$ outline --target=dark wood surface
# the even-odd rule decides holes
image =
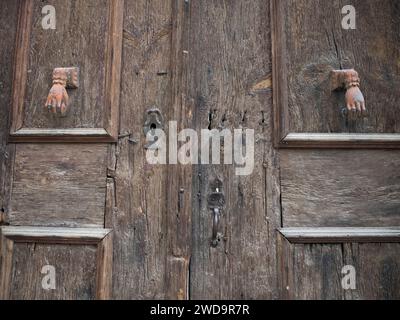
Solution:
[[[341,23],[342,19],[341,8],[349,3],[339,0],[327,2],[323,0],[306,0],[302,1],[290,0],[285,2],[285,27],[287,54],[289,120],[291,132],[349,133],[400,133],[398,102],[400,98],[400,91],[396,89],[400,86],[400,67],[398,63],[400,56],[400,7],[398,2],[390,0],[376,1],[371,0],[367,1],[358,0],[351,3],[356,9],[356,30],[342,30]],[[345,119],[341,118],[340,108],[344,106],[344,92],[330,92],[329,81],[329,72],[333,69],[353,68],[357,70],[361,79],[361,88],[366,98],[369,117],[346,123]]]
[[[9,222],[15,225],[86,227],[104,226],[104,209],[105,203],[107,146],[101,144],[97,145],[37,144],[18,144],[15,160],[11,202],[9,214]]]
[[[54,142],[55,139],[67,142],[111,142],[116,140],[118,135],[121,57],[123,12],[124,0],[97,1],[79,1],[69,2],[57,1],[53,4],[56,9],[56,29],[43,29],[41,12],[43,5],[40,1],[24,0],[19,2],[19,10],[14,62],[13,111],[11,130],[11,141],[16,142]],[[61,67],[66,68],[70,67],[78,69],[77,81],[79,86],[68,91],[69,101],[65,117],[47,112],[45,105],[45,98],[52,86],[53,69]],[[87,130],[105,130],[102,135],[94,135]],[[60,19],[60,12],[64,13],[64,19]],[[71,23],[75,28],[70,28]],[[80,140],[75,138],[79,135]],[[98,10],[93,9],[98,6]]]
[[[0,298],[4,299],[41,300],[80,300],[109,299],[111,295],[112,263],[112,233],[110,229],[96,228],[55,228],[12,226],[0,227],[1,277]],[[43,284],[46,275],[54,279],[54,287],[46,289]],[[53,268],[53,273],[49,273],[49,268]]]
[[[58,29],[44,32],[40,27],[42,2],[33,0],[32,33],[21,33],[16,40],[19,3],[29,8],[30,0],[2,0],[0,4],[0,108],[0,224],[12,225],[0,241],[1,263],[0,298],[155,299],[348,299],[399,298],[399,177],[399,153],[385,149],[399,146],[399,112],[396,104],[399,99],[399,6],[397,0],[357,0],[357,31],[343,31],[340,26],[344,1],[296,0],[167,0],[109,1],[69,1],[56,0]],[[147,163],[143,127],[147,110],[155,107],[162,112],[167,130],[169,120],[177,121],[179,129],[255,129],[255,171],[249,176],[238,177],[232,165],[151,165]],[[332,68],[354,67],[360,74],[370,118],[350,124],[341,119],[338,109],[344,98],[341,93],[327,92],[327,74]],[[51,85],[51,72],[54,67],[71,67],[79,64],[82,87],[71,92],[71,115],[64,120],[51,118],[42,108]],[[217,179],[221,181],[226,202],[222,211],[221,240],[216,248],[211,246],[212,214],[206,201]],[[42,292],[40,266],[53,263],[61,267],[57,282],[64,291]],[[341,286],[341,267],[353,264],[357,271],[357,291],[345,291]],[[302,150],[273,148],[289,133],[286,141]],[[20,144],[9,143],[10,121],[17,129],[24,128],[11,140]],[[14,47],[28,46],[25,82],[23,54]],[[101,228],[105,234],[93,236],[88,227]],[[118,62],[120,40],[123,44],[121,73]],[[17,111],[10,120],[13,101]]]
[[[288,299],[295,299],[330,300],[334,299],[345,300],[376,300],[399,299],[399,271],[400,264],[399,257],[400,243],[355,243],[333,244],[291,244],[284,239],[285,244],[280,247],[285,257],[281,262],[280,269],[282,273],[281,278],[281,296]],[[343,290],[341,281],[344,276],[342,268],[348,265],[354,267],[356,272],[356,288],[352,290]]]
[[[28,51],[28,71],[24,109],[24,128],[51,128],[55,129],[68,128],[96,128],[103,127],[104,116],[102,107],[105,103],[105,89],[106,65],[104,64],[106,52],[106,39],[108,11],[107,0],[101,0],[67,1],[59,0],[52,3],[58,13],[56,30],[44,30],[41,25],[42,21],[41,17],[42,3],[35,1],[33,8],[32,29]],[[52,84],[51,78],[53,69],[58,67],[79,67],[80,85],[78,89],[68,90],[70,98],[70,115],[64,119],[42,111]]]
[[[324,151],[309,150],[305,151],[299,150],[295,151],[286,151],[281,153],[281,172],[283,223],[284,227],[368,227],[396,226],[400,225],[400,217],[399,213],[400,203],[400,168],[399,153],[395,151],[367,151],[363,150],[341,151],[336,150]]]
[[[395,44],[399,42],[399,6],[393,1],[357,1],[352,4],[356,9],[356,30],[344,30],[341,26],[343,15],[340,10],[348,3],[341,1],[331,1],[328,5],[323,1],[314,0],[296,1],[282,1],[274,0],[272,8],[274,12],[271,18],[273,30],[274,96],[274,109],[275,145],[280,147],[327,148],[400,148],[400,138],[397,118],[399,117],[396,104],[399,97],[397,87],[399,83],[399,67],[397,61],[400,56],[400,49]],[[366,98],[368,112],[366,117],[350,117],[343,113],[345,108],[344,90],[332,91],[330,75],[331,70],[356,68],[361,78],[361,89]]]
[[[194,124],[197,130],[208,128],[214,129],[225,128],[229,129],[248,128],[254,129],[257,140],[254,171],[251,175],[242,177],[236,176],[234,166],[226,165],[196,166],[193,175],[193,198],[192,223],[193,227],[191,269],[190,297],[194,299],[264,299],[277,297],[276,276],[275,230],[279,224],[279,184],[278,157],[271,144],[272,93],[271,88],[271,29],[267,18],[270,13],[269,1],[191,1],[190,12],[189,80],[189,103],[195,105]],[[215,179],[221,180],[226,199],[226,204],[222,214],[221,231],[223,238],[217,248],[211,248],[212,222],[212,213],[208,208],[207,199]]]
[[[145,299],[166,298],[166,277],[169,273],[166,266],[167,252],[167,231],[174,226],[167,226],[168,215],[177,214],[169,209],[171,205],[167,193],[167,165],[151,166],[146,162],[145,136],[143,132],[146,111],[154,106],[160,109],[166,120],[172,107],[171,63],[172,1],[126,1],[124,10],[123,55],[120,107],[121,113],[120,133],[127,136],[120,138],[116,146],[110,146],[109,159],[109,172],[106,220],[106,227],[114,229],[113,297],[119,299]],[[129,133],[138,143],[129,142]],[[160,76],[160,72],[168,72]]]

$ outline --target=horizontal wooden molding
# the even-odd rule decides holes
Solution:
[[[356,242],[379,243],[395,243],[400,242],[400,227],[389,227],[385,228],[283,228],[278,231],[291,243],[313,244],[314,243],[322,244],[327,243],[345,243]]]
[[[7,238],[16,242],[50,243],[66,243],[89,244],[97,244],[108,235],[111,231],[110,229],[92,228],[56,228],[36,227],[14,226],[4,226],[0,228],[2,236]]]
[[[340,133],[289,133],[281,142],[281,146],[292,147],[333,147],[366,148],[400,148],[400,134],[362,134]]]
[[[10,134],[10,142],[16,142],[14,143],[23,142],[73,142],[113,142],[114,138],[104,129],[100,128],[83,128],[55,129],[36,129],[24,128]]]

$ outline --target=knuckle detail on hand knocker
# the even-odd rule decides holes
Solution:
[[[49,93],[45,106],[49,112],[60,115],[64,117],[67,113],[69,104],[69,97],[66,89],[75,89],[79,87],[78,75],[79,69],[74,67],[72,68],[55,68],[53,71],[53,85]]]
[[[346,107],[348,114],[356,114],[360,115],[365,116],[367,112],[364,96],[360,89],[360,78],[357,71],[353,69],[346,70],[336,70],[332,71],[332,90],[345,89],[346,91],[345,97]]]

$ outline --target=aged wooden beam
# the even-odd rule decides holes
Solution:
[[[366,243],[364,242],[375,243],[395,243],[400,242],[400,227],[374,228],[342,228],[283,228],[278,231],[291,243],[300,243],[306,244],[316,243],[321,244],[332,243],[359,242]]]

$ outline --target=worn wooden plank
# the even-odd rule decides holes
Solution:
[[[119,132],[119,113],[120,91],[122,52],[123,30],[124,0],[112,0],[108,2],[109,17],[108,15],[108,23],[105,64],[106,65],[105,92],[104,125],[109,135],[115,140],[117,139]]]
[[[400,217],[399,213],[400,205],[400,163],[398,151],[334,150],[319,151],[311,150],[282,151],[281,160],[283,227],[388,227],[400,225]]]
[[[0,277],[0,299],[3,300],[9,299],[10,293],[11,278],[12,266],[12,262],[14,242],[12,240],[8,239],[4,236],[1,231],[0,238],[0,268],[1,272]]]
[[[22,129],[15,132],[10,135],[9,141],[13,143],[57,143],[61,142],[78,143],[88,143],[115,142],[114,138],[109,132],[104,129],[98,128],[92,128],[82,129],[76,128],[78,129]]]
[[[18,1],[8,0],[0,2],[0,43],[2,44],[0,47],[0,128],[0,214],[4,216],[2,223],[6,223],[7,217],[11,183],[12,169],[14,149],[12,146],[7,146],[9,131],[9,122],[11,113],[13,77],[13,55],[15,47],[17,23],[18,23],[18,11],[19,5]]]
[[[286,36],[284,28],[284,19],[285,17],[284,6],[280,0],[271,0],[271,19],[272,63],[273,91],[273,125],[274,129],[273,136],[274,146],[279,147],[283,138],[289,133],[288,98],[287,68],[285,55],[286,53]]]
[[[289,289],[289,295],[294,299],[307,300],[311,299],[322,300],[336,299],[340,300],[345,299],[345,295],[346,291],[341,287],[341,278],[342,280],[341,269],[348,264],[344,261],[342,247],[339,245],[323,245],[319,244],[305,245],[295,244],[292,249],[293,255],[293,262],[292,267],[289,272],[293,281]]]
[[[27,300],[36,299],[43,300],[91,300],[96,298],[96,265],[97,247],[94,245],[89,246],[85,245],[76,245],[72,246],[67,244],[56,245],[27,243],[15,243],[12,256],[12,275],[10,293],[10,299],[16,299]],[[43,267],[48,265],[55,267],[56,285],[55,290],[45,290],[42,286],[42,280],[47,275],[41,273]]]
[[[96,298],[100,300],[106,300],[112,298],[112,272],[113,250],[113,243],[112,234],[109,229],[106,236],[102,239],[97,248],[97,265],[96,288]]]
[[[46,144],[37,145],[21,144],[17,146],[15,162],[13,188],[11,204],[11,210],[9,216],[10,223],[17,225],[83,227],[96,227],[104,225],[104,215],[106,184],[106,158],[107,146],[99,144],[93,145],[68,145]]]
[[[12,226],[1,226],[1,232],[3,236],[14,241],[40,243],[69,243],[92,244],[96,244],[102,241],[111,231],[110,229],[92,228],[50,228],[42,227]]]
[[[281,145],[283,146],[299,148],[343,148],[350,148],[354,149],[361,148],[367,149],[378,148],[400,148],[400,134],[347,134],[343,133],[339,134],[321,133],[289,133],[282,141]]]
[[[400,247],[399,243],[349,243],[345,244],[291,244],[293,262],[289,265],[288,272],[292,280],[291,286],[287,288],[292,299],[342,300],[349,299],[361,300],[399,299],[399,253]],[[357,288],[353,290],[345,290],[342,286],[342,280],[345,275],[342,271],[343,266],[354,266],[356,274],[355,283]]]
[[[356,242],[373,242],[375,243],[400,242],[400,228],[393,227],[391,228],[343,228],[286,228],[280,229],[280,233],[291,243],[333,243]]]
[[[283,235],[282,233],[278,233],[277,238],[277,275],[279,295],[279,299],[286,300],[293,299],[293,291],[289,289],[293,288],[294,278],[294,274],[290,271],[293,270],[293,246],[289,242]]]
[[[192,165],[187,165],[178,164],[169,166],[168,171],[166,192],[168,196],[168,213],[166,217],[167,229],[167,258],[166,271],[167,275],[166,280],[166,298],[183,300],[189,298],[189,267],[191,248],[191,236],[192,226],[191,222],[192,210]],[[190,60],[188,42],[191,35],[188,31],[189,25],[189,3],[177,0],[172,0],[172,36],[171,59],[171,82],[172,80],[171,93],[172,97],[171,102],[172,107],[168,114],[169,119],[176,122],[178,132],[187,128],[193,128],[193,122],[194,104],[187,99],[188,71],[188,64]]]
[[[26,91],[27,75],[27,71],[29,60],[28,56],[29,54],[28,49],[29,45],[32,21],[33,1],[27,0],[18,1],[18,19],[15,48],[14,60],[14,64],[12,100],[13,109],[12,112],[12,119],[11,130],[15,131],[21,128],[23,124],[23,117],[22,119],[24,102]]]
[[[252,175],[240,177],[235,175],[235,165],[198,165],[193,175],[193,207],[192,211],[193,245],[190,268],[190,298],[198,299],[269,299],[278,297],[276,277],[276,238],[275,229],[280,226],[279,187],[279,168],[278,155],[272,148],[272,129],[271,46],[270,1],[248,1],[190,1],[190,45],[188,49],[189,63],[189,103],[195,103],[194,119],[195,127],[199,134],[201,129],[234,129],[247,128],[255,130],[255,166]],[[223,236],[217,248],[211,247],[212,225],[212,212],[208,209],[207,199],[216,178],[222,181],[226,202],[220,225]]]
[[[371,244],[358,243],[349,245],[347,263],[355,267],[357,274],[356,290],[352,294],[352,299],[379,300],[400,300],[400,260],[399,256],[400,250],[400,243],[384,244],[379,243]]]
[[[141,0],[137,1],[126,1],[124,11],[123,54],[120,108],[121,127],[120,131],[121,137],[116,148],[110,147],[109,175],[108,212],[106,219],[106,226],[113,229],[114,245],[113,280],[113,299],[143,299],[166,298],[166,235],[167,231],[166,218],[169,206],[166,181],[167,177],[167,165],[151,166],[146,161],[145,137],[143,131],[146,110],[154,106],[160,109],[166,121],[171,107],[171,55],[172,1],[150,1]],[[129,138],[138,142],[130,142]]]

